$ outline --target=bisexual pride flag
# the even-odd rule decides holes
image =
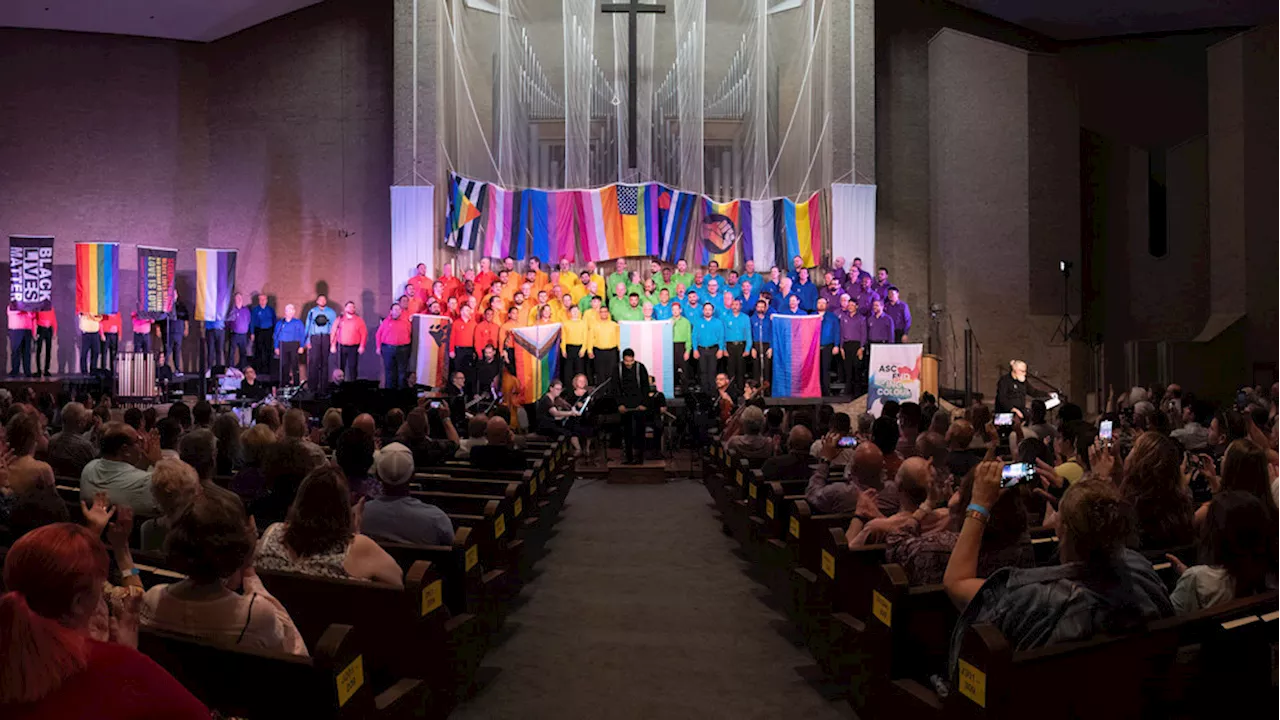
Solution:
[[[231,305],[234,291],[237,251],[227,250],[197,248],[196,253],[196,304],[194,310],[194,320],[199,321],[214,321],[223,319]]]
[[[821,393],[819,355],[820,349],[821,317],[817,315],[773,315],[772,321],[773,378],[772,391],[773,397],[819,397]]]
[[[619,347],[623,350],[630,348],[635,352],[637,362],[643,364],[658,390],[668,398],[673,397],[674,385],[673,342],[672,343],[673,321],[620,321],[620,342]]]
[[[99,315],[113,314],[118,312],[118,287],[119,247],[118,243],[77,243],[75,247],[76,271],[76,312],[80,314]]]
[[[516,376],[519,383],[519,390],[517,400],[520,404],[534,403],[546,392],[552,379],[558,376],[559,364],[560,322],[515,329],[510,331],[515,348]]]

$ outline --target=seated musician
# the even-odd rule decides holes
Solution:
[[[237,395],[244,400],[257,401],[264,399],[269,394],[270,390],[265,384],[258,382],[257,373],[253,366],[248,366],[244,372],[244,377],[237,391]]]
[[[715,378],[716,398],[716,406],[722,429],[727,427],[737,405],[736,401],[732,393],[732,385],[727,373],[718,373]]]
[[[1135,530],[1131,512],[1113,484],[1104,479],[1088,479],[1071,485],[1062,498],[1058,533],[1061,565],[1030,569],[1002,568],[985,579],[978,577],[978,565],[988,518],[1003,491],[1000,487],[1003,464],[987,461],[976,467],[972,498],[944,576],[945,591],[962,613],[951,638],[950,671],[954,680],[960,643],[968,626],[989,622],[997,627],[1016,651],[1141,630],[1149,621],[1175,614],[1166,587],[1145,557],[1126,546]]]
[[[562,396],[563,390],[563,383],[558,379],[553,379],[550,383],[547,392],[535,403],[535,411],[536,419],[535,424],[538,434],[550,438],[559,438],[567,433],[566,421],[572,418],[580,417],[580,411],[573,409],[572,405]],[[576,455],[581,450],[577,437],[570,437]]]
[[[586,456],[586,464],[595,464],[592,455],[592,447],[595,434],[595,423],[590,420],[590,412],[585,416],[581,416],[567,420],[566,425],[573,436],[580,444],[580,456]],[[594,389],[589,386],[587,376],[583,373],[578,373],[572,379],[572,386],[569,390],[566,398],[574,410],[582,410]]]

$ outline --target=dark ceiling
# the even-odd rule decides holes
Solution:
[[[1217,27],[1250,27],[1274,21],[1277,16],[1276,0],[952,0],[957,3],[1059,40],[1074,40],[1121,35],[1176,32]]]

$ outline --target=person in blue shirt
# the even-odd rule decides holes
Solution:
[[[727,364],[727,373],[733,385],[741,387],[746,382],[746,358],[750,356],[749,343],[751,338],[750,323],[747,317],[741,313],[741,300],[734,299],[729,312],[723,315],[721,319],[724,325],[724,335]]]
[[[696,320],[701,314],[702,304],[699,300],[698,292],[690,288],[686,294],[686,299],[684,303],[683,314],[692,322]]]
[[[757,286],[749,281],[743,281],[740,283],[741,291],[738,297],[741,301],[744,309],[754,309],[756,301],[760,298]]]
[[[757,272],[754,260],[748,258],[745,262],[744,271],[739,278],[739,282],[743,284],[750,283],[752,287],[759,291],[763,289],[766,282],[764,276]],[[753,308],[754,304],[743,305],[748,308]]]
[[[761,294],[768,292],[773,298],[781,298],[781,275],[780,270],[776,267],[771,268],[769,277],[762,285],[756,287]],[[776,311],[777,307],[772,308]]]
[[[721,313],[723,309],[723,300],[720,287],[720,281],[714,277],[708,276],[706,283],[706,291],[704,301],[711,304],[714,308],[713,315],[718,317]]]
[[[658,320],[667,320],[671,319],[672,315],[670,296],[668,289],[664,287],[658,293],[658,302],[653,305],[653,319]]]
[[[772,330],[772,312],[767,301],[761,298],[754,305],[755,311],[750,320],[752,345],[751,354],[753,367],[751,373],[763,388],[772,383],[772,352],[771,348]]]
[[[285,316],[277,322],[273,332],[274,342],[274,355],[280,358],[280,375],[279,382],[281,386],[299,384],[298,357],[304,350],[303,344],[306,338],[304,322],[296,318],[296,307],[292,303],[285,305]]]
[[[722,290],[724,292],[738,299],[742,299],[742,290],[738,274],[736,270],[731,270],[728,274],[728,279]]]
[[[792,257],[792,269],[788,274],[793,283],[794,284],[799,282],[801,270],[805,269],[803,263],[803,259],[799,256]]]
[[[800,305],[801,300],[794,292],[785,297],[786,305],[785,313],[793,315],[803,315],[807,314]]]
[[[709,394],[714,392],[718,358],[725,357],[724,324],[714,316],[714,307],[708,302],[703,304],[701,317],[693,323],[692,335],[693,355],[698,363],[702,392]]]
[[[336,323],[337,315],[333,309],[327,306],[327,297],[322,294],[317,296],[315,305],[307,314],[304,331],[305,337],[305,346],[308,351],[307,375],[313,390],[322,393],[328,390],[330,370],[329,366],[331,333]]]
[[[784,313],[789,311],[789,298],[792,294],[792,281],[787,277],[782,277],[779,282],[778,291],[773,295],[772,306],[773,313]]]
[[[833,311],[828,311],[828,305],[826,299],[818,299],[817,304],[817,314],[821,317],[820,344],[820,375],[821,393],[823,397],[831,397],[830,380],[830,374],[833,358],[838,357],[841,351],[841,329],[838,314]]]
[[[206,320],[204,324],[205,332],[206,367],[211,370],[215,365],[224,365],[225,329],[225,320],[220,318],[215,320]]]
[[[250,324],[253,335],[253,364],[258,374],[263,375],[269,373],[274,346],[273,333],[277,320],[274,308],[268,305],[268,296],[264,294],[257,294],[257,304],[250,309]]]
[[[816,285],[811,282],[809,276],[809,270],[806,268],[799,268],[799,281],[793,285],[792,292],[798,295],[801,300],[801,308],[807,313],[813,313],[816,309],[818,297],[818,291]]]

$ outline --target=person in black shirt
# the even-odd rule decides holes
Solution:
[[[237,392],[238,397],[249,400],[254,401],[260,400],[266,397],[270,391],[264,384],[257,382],[257,371],[251,366],[247,366],[244,372],[244,378]]]
[[[482,351],[482,356],[476,367],[476,387],[473,395],[497,394],[494,385],[501,373],[501,364],[494,346],[487,344]]]
[[[172,362],[174,373],[182,374],[181,357],[183,339],[188,333],[188,322],[190,315],[187,306],[179,299],[175,288],[172,309],[161,322],[161,327],[163,335],[163,351]]]
[[[650,387],[649,375],[643,364],[636,361],[634,351],[628,347],[623,353],[623,362],[614,371],[613,378],[623,425],[624,464],[643,464],[643,452],[647,405]]]
[[[1027,364],[1020,360],[1011,360],[1010,365],[1010,373],[1001,377],[998,382],[994,409],[994,413],[1003,413],[1012,412],[1020,419],[1024,419],[1026,414],[1026,402],[1028,394],[1034,396],[1043,395],[1027,385]]]
[[[528,466],[525,454],[513,447],[514,436],[506,420],[500,417],[489,418],[485,433],[487,444],[472,446],[470,453],[470,461],[473,467],[485,470],[525,470]]]
[[[538,434],[550,438],[558,438],[568,431],[562,421],[580,415],[577,411],[570,409],[567,401],[560,398],[563,388],[562,382],[558,379],[553,379],[550,383],[548,390],[535,404],[535,424]],[[573,437],[572,441],[576,452],[578,444],[577,439]]]

